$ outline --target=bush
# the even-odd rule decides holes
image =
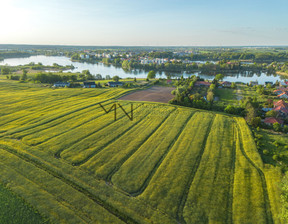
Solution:
[[[263,154],[266,155],[270,154],[269,153],[269,151],[267,150],[263,150]]]
[[[274,161],[278,161],[279,158],[278,155],[273,155],[273,157],[272,157]]]
[[[273,124],[273,129],[277,132],[279,132],[281,129],[281,125],[277,122]]]

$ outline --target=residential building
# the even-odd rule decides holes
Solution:
[[[287,103],[283,100],[279,100],[278,102],[274,103],[274,107],[273,110],[279,112],[279,115],[284,118],[288,117],[288,103]]]
[[[288,91],[287,91],[285,92],[284,92],[278,95],[279,98],[282,99],[288,99]]]
[[[94,82],[83,82],[84,85],[83,88],[96,88],[96,83]]]
[[[271,117],[267,117],[266,119],[265,117],[264,123],[268,125],[273,125],[274,123],[278,123],[282,125],[283,125],[284,122],[282,122],[284,121],[278,118]]]
[[[195,86],[203,86],[210,87],[211,83],[210,82],[200,81],[196,81],[195,84]]]
[[[222,86],[225,87],[231,87],[232,83],[228,81],[224,81],[223,83],[222,81]]]
[[[110,87],[114,87],[123,86],[123,82],[109,82],[106,84]]]

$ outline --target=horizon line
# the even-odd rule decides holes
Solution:
[[[8,43],[10,44],[0,44],[0,46],[8,45],[19,46],[57,46],[76,47],[184,47],[186,48],[191,47],[195,48],[200,47],[288,47],[288,45],[202,45],[196,46],[198,45],[83,45],[57,44],[14,44]]]

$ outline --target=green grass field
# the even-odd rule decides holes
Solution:
[[[2,185],[0,185],[0,208],[1,206],[0,213],[0,223],[11,223],[24,224],[28,223],[35,224],[43,223],[47,223],[49,222],[42,218],[38,212],[34,210],[28,205],[19,197],[14,194]]]
[[[26,84],[0,81],[0,113],[2,118],[0,122],[0,181],[21,197],[44,217],[48,217],[51,223],[209,223],[286,223],[278,218],[281,209],[279,183],[282,175],[277,168],[263,164],[250,130],[243,118],[228,116],[223,114],[163,104],[134,102],[134,117],[132,121],[117,107],[117,118],[115,122],[113,112],[106,114],[98,104],[100,102],[107,110],[115,103],[120,103],[128,113],[131,102],[116,100],[130,90],[122,89],[55,89],[34,87]],[[24,212],[28,218],[30,212]]]

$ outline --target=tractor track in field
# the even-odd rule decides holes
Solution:
[[[274,223],[272,215],[270,202],[268,192],[266,180],[265,175],[261,169],[254,163],[246,153],[243,146],[242,139],[242,131],[237,121],[236,122],[235,120],[238,131],[238,135],[240,144],[240,148],[241,152],[243,155],[247,160],[257,171],[260,177],[264,195],[263,194],[265,204],[266,218],[266,222],[269,223]]]
[[[53,169],[46,164],[45,165],[39,161],[37,161],[34,157],[30,156],[29,157],[19,153],[16,151],[5,145],[1,145],[3,150],[4,150],[31,164],[40,169],[44,171],[63,182],[84,195],[93,201],[113,215],[124,222],[130,224],[134,224],[138,223],[137,221],[130,217],[125,214],[121,213],[118,209],[105,202],[105,201],[93,194],[88,190],[78,184],[67,178],[56,169]]]
[[[226,205],[227,210],[227,214],[226,223],[233,223],[233,200],[234,182],[235,167],[236,159],[236,139],[237,135],[236,131],[236,127],[237,126],[233,125],[233,138],[234,136],[233,145],[232,155],[231,166],[230,184],[229,187],[229,196],[227,202],[227,207]],[[233,123],[235,122],[234,120]]]
[[[174,139],[169,145],[165,151],[157,162],[152,170],[149,174],[140,188],[135,192],[128,192],[131,196],[136,197],[142,194],[145,190],[156,172],[168,154],[171,149],[177,141],[179,137],[180,136],[187,125],[189,120],[194,116],[197,111],[195,111],[191,113],[191,114],[185,121],[180,129]]]
[[[126,161],[140,148],[140,146],[146,142],[165,122],[176,109],[173,109],[173,110],[169,112],[161,123],[156,126],[144,140],[140,143],[139,144],[136,148],[129,153],[128,152],[127,156],[122,159],[113,170],[107,176],[107,182],[113,184],[111,180],[113,175],[115,174]]]
[[[216,116],[214,113],[212,117],[208,127],[200,150],[198,155],[196,159],[196,162],[192,169],[187,183],[185,187],[179,203],[176,215],[176,219],[181,223],[186,223],[183,216],[183,212],[188,196],[189,190],[193,181],[199,166],[205,149],[207,141],[208,138],[213,124]]]
[[[69,149],[72,145],[76,144],[81,141],[100,131],[109,126],[115,122],[113,119],[112,121],[108,123],[99,129],[90,133],[87,135],[83,136],[75,141],[70,142],[68,145],[65,145],[65,148],[62,148],[58,150],[54,153],[54,156],[57,158],[61,158],[61,154],[64,150]],[[122,119],[125,118],[125,115],[121,115],[121,116],[117,118],[117,122],[118,121]],[[138,106],[134,109],[134,111],[138,109],[138,108],[142,106],[140,105]]]

